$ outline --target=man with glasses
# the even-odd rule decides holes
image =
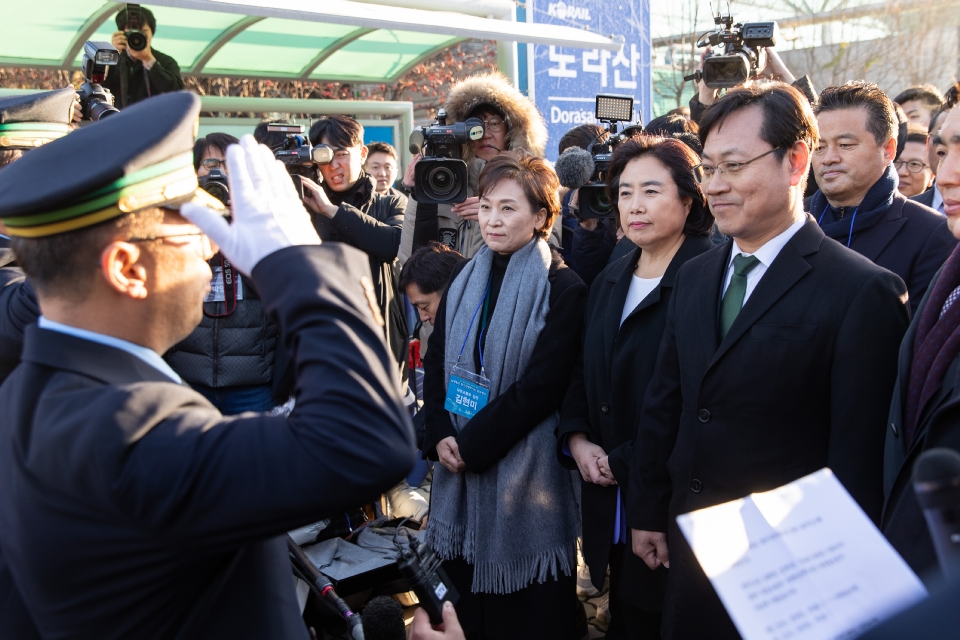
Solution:
[[[882,497],[883,427],[896,373],[898,346],[909,321],[903,281],[827,237],[802,207],[811,154],[819,142],[816,119],[801,92],[781,82],[732,89],[706,111],[699,130],[704,152],[698,174],[720,231],[733,239],[685,264],[678,273],[654,378],[646,391],[626,496],[634,552],[652,568],[670,567],[662,628],[663,638],[740,638],[676,523],[676,516],[778,487],[828,466],[871,518],[879,520]]]
[[[897,167],[893,163],[897,148],[898,124],[892,101],[872,82],[855,81],[825,89],[814,107],[820,131],[820,143],[813,153],[812,163],[820,190],[811,197],[809,210],[826,235],[900,276],[908,288],[911,312],[915,311],[933,276],[942,265],[957,242],[946,226],[946,219],[929,208],[908,199],[898,191]],[[908,164],[899,172],[912,175]],[[912,160],[922,162],[924,153]]]
[[[12,601],[21,603],[38,629],[22,634],[1,626],[3,638],[243,638],[308,640],[291,577],[285,533],[371,499],[398,482],[414,464],[413,439],[378,321],[366,256],[340,243],[321,243],[283,167],[249,136],[228,149],[233,223],[223,218],[223,206],[199,188],[190,153],[200,108],[199,97],[182,91],[156,97],[32,152],[0,172],[0,210],[20,264],[35,286],[43,313],[38,326],[28,327],[22,362],[0,387],[0,582],[16,588],[0,595],[0,623]],[[203,396],[190,389],[159,355],[189,334],[202,317],[201,303],[211,287],[208,261],[219,247],[234,266],[259,287],[266,309],[276,317],[296,366],[297,404],[288,418],[251,413],[225,418]],[[88,149],[100,149],[96,162],[76,163]]]
[[[164,359],[192,388],[202,394],[225,415],[233,415],[248,411],[267,411],[286,401],[290,390],[287,384],[280,384],[284,374],[275,370],[279,341],[278,328],[264,312],[260,296],[251,280],[237,271],[221,252],[216,252],[208,262],[213,273],[210,290],[203,302],[203,316],[198,326],[185,338],[164,355]],[[235,137],[224,133],[211,133],[195,142],[193,153],[194,166],[200,179],[217,170],[226,176],[229,172],[226,161],[228,147],[239,142]]]
[[[902,151],[893,164],[898,173],[899,179],[898,191],[907,198],[912,198],[922,193],[932,186],[936,175],[928,162],[927,146],[928,142],[928,135],[926,127],[910,124],[907,131],[907,138]]]

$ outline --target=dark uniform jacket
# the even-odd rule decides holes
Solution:
[[[731,253],[731,241],[689,261],[678,272],[654,377],[646,391],[639,426],[628,495],[627,521],[630,528],[668,533],[670,567],[664,613],[664,638],[738,638],[738,634],[676,524],[675,516],[778,487],[824,467],[829,467],[869,516],[878,522],[883,499],[882,474],[883,425],[896,376],[896,352],[909,321],[901,279],[826,237],[809,215],[806,222],[784,246],[750,295],[722,343],[719,339],[718,322],[723,280]]]
[[[121,109],[152,96],[183,90],[184,86],[179,66],[174,58],[155,49],[151,49],[156,61],[149,70],[145,70],[141,61],[131,58],[125,53],[120,56],[126,59],[123,65],[117,65],[110,68],[102,85],[114,95],[116,107]],[[124,67],[127,71],[127,96],[121,93],[121,74]]]
[[[42,636],[98,639],[139,638],[308,639],[294,592],[284,533],[370,499],[402,479],[415,462],[412,432],[399,398],[396,375],[360,280],[369,274],[366,257],[347,246],[290,247],[265,258],[252,273],[268,312],[275,314],[297,365],[297,406],[288,419],[255,414],[224,418],[201,395],[166,378],[162,373],[128,352],[50,330],[28,327],[22,363],[0,389],[0,551]]]
[[[324,188],[332,203],[338,206],[337,214],[331,219],[318,214],[313,215],[314,224],[321,238],[325,241],[343,242],[363,251],[368,255],[376,297],[385,323],[384,329],[388,346],[402,372],[406,372],[408,335],[408,329],[402,303],[397,286],[399,278],[399,265],[397,260],[404,213],[404,204],[399,196],[378,194],[374,189],[376,183],[372,177],[362,174],[355,187],[345,194]]]
[[[10,374],[20,361],[25,327],[35,323],[40,314],[39,306],[33,289],[26,281],[24,273],[16,266],[15,257],[10,249],[8,240],[0,237],[0,384]]]
[[[173,369],[189,384],[217,388],[260,385],[272,385],[274,376],[274,365],[278,339],[277,327],[265,314],[258,294],[250,279],[237,273],[240,279],[243,297],[236,301],[236,308],[228,315],[223,315],[227,310],[226,302],[204,302],[204,315],[199,326],[185,339],[173,347],[164,357]],[[218,254],[210,262],[212,267],[221,267],[221,259]]]
[[[886,427],[886,441],[884,459],[884,502],[882,530],[892,545],[914,571],[921,575],[937,569],[937,559],[928,527],[911,482],[913,466],[918,456],[929,448],[946,447],[960,452],[960,358],[955,359],[949,366],[939,390],[928,402],[918,419],[916,431],[909,449],[904,446],[904,407],[906,403],[918,323],[929,296],[926,294],[900,346],[897,384],[893,395]],[[933,285],[940,276],[939,271],[927,292],[932,291]]]
[[[958,241],[947,228],[946,217],[931,209],[905,197],[896,191],[897,179],[895,169],[890,165],[885,174],[868,192],[857,210],[850,248],[882,267],[900,276],[908,288],[911,312],[915,312],[933,276],[941,267]],[[835,211],[828,209],[825,196],[819,191],[810,198],[808,211],[819,221],[823,217],[821,224],[826,235],[847,246],[853,212],[849,211],[840,219]]]
[[[629,489],[629,474],[644,392],[652,377],[677,272],[686,261],[713,248],[710,238],[690,236],[686,238],[667,268],[659,285],[645,297],[620,325],[626,299],[641,252],[639,248],[609,266],[599,275],[591,289],[586,312],[580,357],[562,406],[558,440],[558,458],[564,466],[576,470],[575,461],[561,449],[571,432],[583,432],[608,453],[611,469],[622,493]],[[595,586],[601,590],[605,577],[615,525],[617,486],[607,487],[582,481],[582,507],[583,554]],[[652,573],[640,558],[629,552],[625,553],[619,594],[647,611],[660,611],[667,576],[665,568]]]
[[[934,195],[935,189],[937,189],[936,183],[923,192],[908,199],[928,207],[933,207]]]

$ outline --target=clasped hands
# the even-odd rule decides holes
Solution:
[[[617,484],[609,465],[609,457],[602,447],[590,441],[584,432],[575,432],[568,435],[567,444],[572,456],[576,463],[584,481],[604,486],[611,486]]]
[[[458,445],[454,436],[448,436],[439,441],[436,447],[438,455],[439,461],[449,472],[456,474],[466,469],[466,465],[461,458]]]

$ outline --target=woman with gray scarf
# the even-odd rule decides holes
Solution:
[[[461,596],[456,611],[468,637],[495,639],[573,638],[578,604],[575,593],[576,543],[579,533],[578,478],[560,466],[554,452],[560,405],[576,359],[587,288],[544,240],[560,210],[558,177],[543,159],[504,153],[489,162],[479,177],[480,227],[485,245],[472,260],[457,266],[439,307],[424,364],[425,455],[442,463],[436,468],[426,540],[444,560],[445,569]]]

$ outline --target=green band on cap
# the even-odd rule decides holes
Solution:
[[[193,176],[194,188],[196,184],[196,178],[193,172],[192,153],[188,152],[132,173],[121,178],[106,186],[84,196],[82,201],[71,206],[37,215],[4,218],[3,223],[9,228],[25,228],[39,226],[85,216],[106,209],[115,207],[125,198],[135,203],[138,196],[162,191],[165,186]],[[165,198],[147,198],[147,204],[157,204]],[[125,207],[121,205],[118,209],[118,215],[135,210],[124,211]]]
[[[34,122],[32,123],[12,123],[0,124],[0,132],[13,131],[53,131],[65,134],[71,131],[70,125],[60,123],[54,123]]]

